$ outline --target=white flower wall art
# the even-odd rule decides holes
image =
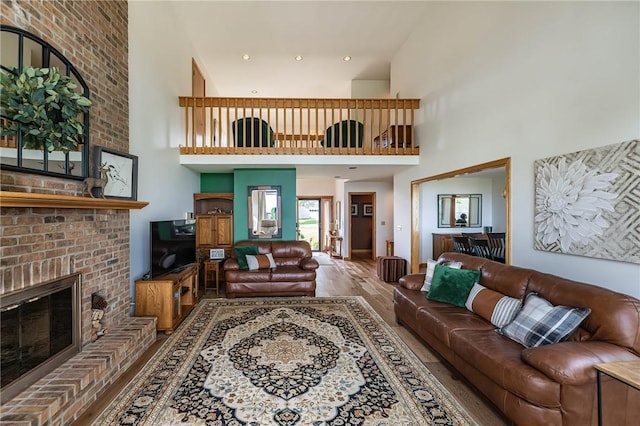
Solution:
[[[640,263],[640,139],[539,160],[534,162],[535,176],[535,249],[634,263]]]

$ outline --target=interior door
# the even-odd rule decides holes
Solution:
[[[375,259],[376,255],[375,240],[376,242],[375,217],[375,192],[349,192],[350,213],[349,220],[349,258]]]
[[[312,251],[320,251],[321,249],[322,210],[321,199],[319,198],[298,198],[298,204],[297,213],[298,217],[297,221],[298,225],[298,240],[304,240],[310,243]]]

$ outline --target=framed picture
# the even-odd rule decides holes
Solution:
[[[103,194],[105,198],[113,198],[131,200],[137,200],[137,187],[138,157],[133,155],[116,151],[100,146],[94,146],[93,164],[94,176],[97,178],[107,178],[106,183],[103,189]]]
[[[210,259],[223,259],[225,258],[225,254],[224,249],[210,249]]]
[[[358,216],[358,205],[357,203],[353,203],[352,205],[351,203],[351,215],[354,216]]]
[[[640,161],[640,138],[615,144],[539,159],[534,162],[535,178],[534,249],[551,252],[640,264],[640,245],[632,242],[628,236],[640,229],[640,216],[636,213],[640,208],[637,189],[631,190],[638,187],[638,165]]]
[[[373,216],[373,205],[371,204],[363,204],[363,216]]]

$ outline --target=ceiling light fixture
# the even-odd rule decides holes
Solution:
[[[347,62],[351,60],[352,58],[351,56],[347,55],[343,57],[343,61]]]
[[[251,90],[252,95],[253,94],[257,94],[258,92],[258,91],[254,89],[255,90]]]
[[[297,61],[302,61],[303,59],[304,58],[300,55],[296,55],[294,59]]]
[[[245,53],[244,55],[243,53],[242,59],[245,60],[249,60],[251,58],[250,55]]]

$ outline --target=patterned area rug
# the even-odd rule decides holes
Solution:
[[[101,425],[294,425],[466,425],[473,423],[464,411],[362,297],[322,298],[204,299],[133,380],[104,411],[94,424]]]

